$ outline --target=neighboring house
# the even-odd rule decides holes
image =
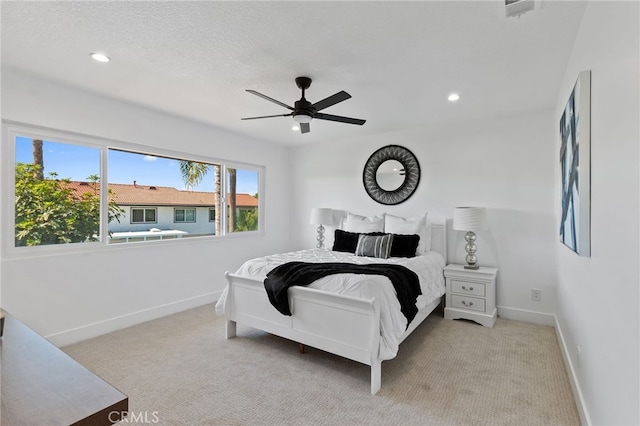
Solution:
[[[216,194],[211,192],[187,191],[181,190],[171,187],[140,185],[135,182],[131,184],[108,184],[112,200],[124,211],[119,222],[113,221],[109,223],[109,231],[117,237],[123,238],[122,233],[157,230],[166,231],[182,231],[190,235],[209,235],[215,233],[215,220],[217,213],[215,208]],[[258,199],[250,194],[238,193],[236,197],[236,217],[240,217],[242,211],[256,210],[258,206]],[[79,193],[93,191],[93,183],[73,181],[68,184]],[[229,194],[227,194],[227,205],[229,205]]]

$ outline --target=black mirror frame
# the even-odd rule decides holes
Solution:
[[[368,195],[376,202],[386,205],[395,205],[406,201],[416,190],[419,182],[421,173],[419,162],[413,153],[408,149],[398,145],[389,145],[381,148],[374,152],[369,158],[365,164],[363,175],[363,184]],[[376,179],[376,173],[381,164],[388,160],[395,160],[399,162],[403,165],[405,172],[405,179],[402,185],[398,188],[392,191],[386,191],[379,186]]]

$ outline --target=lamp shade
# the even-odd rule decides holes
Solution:
[[[457,207],[454,209],[453,222],[453,229],[460,231],[479,231],[488,229],[488,222],[485,208],[481,207]]]
[[[334,221],[333,220],[333,210],[326,208],[313,208],[311,212],[310,221],[311,224],[320,225],[333,225]]]

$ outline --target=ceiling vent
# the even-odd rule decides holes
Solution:
[[[535,0],[505,0],[506,17],[518,17],[523,14],[534,9],[535,4]]]

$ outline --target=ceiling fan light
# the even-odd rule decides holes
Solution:
[[[301,123],[309,123],[312,119],[312,117],[303,113],[301,113],[299,114],[293,115],[293,118],[296,122]]]

